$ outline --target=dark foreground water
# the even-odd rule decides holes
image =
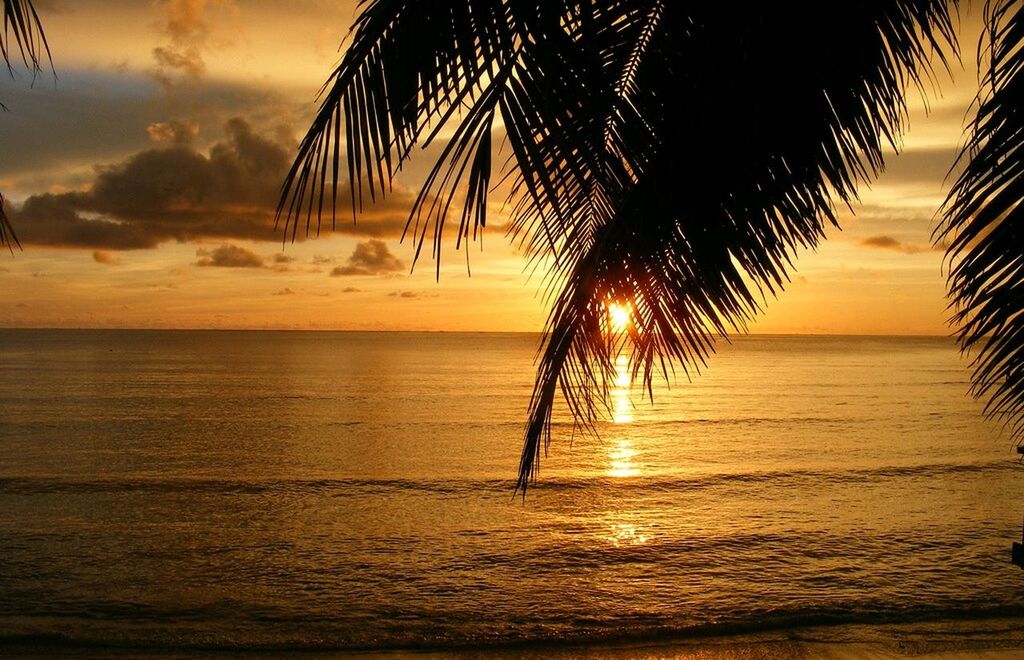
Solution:
[[[548,641],[687,639],[696,635],[800,631],[814,639],[922,644],[1010,643],[1024,638],[1024,572],[1009,563],[1009,543],[1020,536],[1024,474],[1009,440],[979,418],[980,405],[964,396],[969,374],[948,339],[752,337],[723,348],[703,378],[658,391],[654,407],[621,385],[599,439],[576,438],[570,449],[568,426],[558,425],[552,453],[524,504],[511,493],[537,338],[518,335],[325,333],[1,331],[0,336],[0,649],[41,645],[58,648],[207,649],[378,649]]]

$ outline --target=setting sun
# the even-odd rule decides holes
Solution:
[[[631,314],[628,307],[619,303],[607,303],[607,311],[609,328],[615,332],[625,332],[629,327],[631,323]]]

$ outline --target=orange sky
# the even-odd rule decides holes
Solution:
[[[59,79],[0,78],[0,98],[11,110],[0,117],[0,144],[19,157],[0,162],[0,190],[14,202],[13,217],[26,249],[0,258],[0,278],[6,298],[0,309],[0,327],[193,327],[539,331],[547,313],[539,272],[532,277],[499,228],[471,247],[472,278],[467,276],[464,252],[447,251],[439,284],[428,256],[409,275],[413,246],[397,241],[410,191],[406,186],[353,227],[348,217],[339,218],[339,232],[285,246],[267,223],[266,207],[274,200],[281,173],[313,109],[314,95],[337,58],[337,45],[354,16],[354,1],[189,0],[129,3],[112,0],[53,0],[40,4]],[[973,64],[979,17],[967,15],[961,32],[967,66],[938,76],[938,92],[929,98],[930,113],[916,96],[902,154],[889,160],[889,171],[861,194],[862,202],[817,252],[802,255],[790,286],[751,329],[764,333],[947,334],[941,252],[930,249],[930,234],[977,80]],[[425,152],[406,173],[410,186],[431,160]],[[200,191],[186,202],[168,197],[166,187]],[[500,225],[501,207],[495,202],[492,217]]]

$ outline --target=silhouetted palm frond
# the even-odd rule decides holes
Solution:
[[[627,304],[633,311],[631,370],[642,375],[649,392],[656,371],[668,377],[674,363],[698,370],[713,347],[714,338],[742,327],[757,312],[764,293],[776,293],[786,283],[788,267],[798,248],[814,246],[835,218],[831,197],[848,202],[856,196],[856,184],[876,174],[883,166],[882,145],[895,140],[905,121],[904,91],[907,84],[920,84],[930,54],[955,39],[946,4],[938,2],[824,3],[798,8],[777,4],[739,12],[666,3],[657,34],[637,70],[636,91],[629,101],[657,137],[649,140],[645,161],[630,163],[638,178],[580,255],[550,318],[551,335],[542,359],[520,466],[519,487],[525,489],[550,438],[550,414],[559,388],[577,420],[589,421],[605,405],[614,353],[620,348],[602,325],[608,300]]]
[[[452,115],[473,100],[474,111],[464,118],[432,174],[414,210],[444,220],[438,199],[426,193],[460,175],[471,161],[472,190],[486,189],[491,170],[479,154],[489,153],[489,130],[496,100],[493,91],[525,27],[507,13],[504,1],[486,0],[472,3],[450,0],[426,3],[413,0],[362,0],[360,16],[352,29],[351,43],[340,64],[323,88],[321,108],[300,146],[299,154],[286,180],[278,212],[293,240],[303,218],[308,234],[314,215],[318,234],[326,200],[333,220],[336,210],[339,179],[345,166],[351,186],[353,215],[362,207],[367,192],[372,200],[388,191],[392,179],[417,143],[429,144]],[[468,208],[470,218],[484,223],[479,195]],[[342,130],[346,148],[346,166],[341,165]],[[446,207],[450,199],[440,201]]]
[[[3,25],[0,31],[0,54],[8,68],[9,72],[13,73],[13,60],[19,60],[33,73],[41,72],[44,59],[52,62],[47,40],[37,13],[31,0],[3,0]]]
[[[1019,2],[999,0],[986,4],[985,15],[987,28],[979,61],[984,71],[976,104],[977,113],[970,126],[968,140],[960,157],[965,167],[948,196],[940,238],[947,241],[951,267],[948,282],[955,309],[954,322],[959,325],[958,338],[963,351],[974,352],[973,394],[988,398],[986,413],[1002,420],[1019,436],[1024,429],[1024,204],[1024,9]]]
[[[549,440],[551,411],[560,390],[576,420],[587,426],[606,402],[614,356],[627,342],[609,332],[603,319],[608,301],[627,303],[635,319],[629,341],[634,375],[641,373],[649,390],[654,374],[701,368],[717,337],[745,326],[766,295],[781,290],[797,249],[816,245],[835,216],[832,200],[848,203],[856,197],[856,186],[882,169],[882,146],[896,141],[905,121],[904,92],[928,74],[928,58],[954,40],[948,2],[934,0],[756,4],[742,7],[661,0],[437,1],[371,0],[365,3],[342,63],[324,88],[322,106],[284,186],[279,213],[293,239],[300,223],[319,225],[326,206],[333,218],[340,169],[346,166],[356,213],[366,192],[382,195],[415,144],[425,144],[445,131],[450,135],[412,210],[409,224],[419,252],[430,230],[438,261],[445,220],[462,182],[466,191],[458,234],[461,240],[485,222],[486,196],[491,180],[490,128],[499,116],[511,151],[503,180],[509,183],[513,234],[533,257],[551,257],[550,290],[559,287],[542,352],[520,467],[519,488],[526,487]],[[347,166],[340,165],[342,139],[347,149]]]
[[[20,243],[6,213],[5,206],[5,200],[2,194],[0,194],[0,246],[5,246],[11,249],[15,246],[20,247]]]
[[[31,0],[3,0],[3,25],[0,31],[0,54],[12,76],[14,72],[12,59],[19,59],[34,75],[41,71],[43,56],[52,63],[48,44],[39,19]],[[3,196],[0,194],[0,246],[11,248],[16,245],[21,246],[5,212]],[[0,101],[0,110],[7,109]]]
[[[579,220],[578,208],[600,203],[590,172],[607,168],[605,118],[614,115],[622,100],[605,92],[615,87],[655,1],[649,0],[611,0],[605,3],[511,0],[445,0],[427,3],[411,0],[367,0],[352,32],[350,48],[322,91],[322,104],[284,185],[279,211],[293,240],[303,221],[307,232],[319,229],[325,210],[334,218],[339,178],[346,175],[352,188],[353,214],[370,198],[386,194],[390,182],[415,146],[429,146],[445,129],[451,133],[411,212],[409,228],[420,251],[430,232],[437,256],[447,217],[461,183],[467,183],[458,235],[461,241],[486,223],[486,195],[491,186],[491,125],[499,112],[514,156],[513,200],[519,227],[527,227],[540,217],[561,222],[560,231],[546,231],[542,244],[547,248],[566,243],[564,224]],[[347,149],[342,165],[341,141]]]

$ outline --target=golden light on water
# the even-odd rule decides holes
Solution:
[[[611,526],[610,533],[608,539],[612,545],[619,547],[629,545],[642,545],[647,543],[649,539],[648,535],[644,533],[634,525],[626,523],[616,523]]]
[[[643,463],[639,460],[642,452],[634,445],[634,439],[630,437],[628,425],[634,421],[634,411],[630,394],[632,382],[629,360],[626,356],[620,355],[615,358],[615,371],[610,391],[611,401],[611,419],[613,428],[621,432],[612,437],[607,452],[608,465],[606,475],[616,479],[628,479],[643,475]],[[617,548],[625,549],[630,547],[647,545],[651,539],[650,532],[645,530],[630,513],[616,512],[608,517],[605,522],[607,531],[603,540]],[[629,323],[629,311],[621,307],[625,315],[625,324]],[[616,318],[610,305],[609,310],[609,320]]]
[[[616,424],[628,423],[633,421],[633,408],[630,396],[631,376],[628,363],[628,359],[624,356],[617,356],[615,364],[615,374],[611,390],[612,408],[612,421]]]
[[[637,456],[638,452],[632,447],[632,442],[627,439],[622,439],[617,441],[614,447],[609,451],[610,467],[608,474],[613,477],[620,478],[626,478],[640,475],[640,469],[633,459]]]
[[[625,356],[617,356],[615,364],[615,374],[614,385],[610,392],[612,401],[611,420],[614,425],[630,424],[634,419],[632,402],[630,398],[630,387],[631,383],[628,360]],[[639,452],[634,448],[632,440],[626,434],[614,439],[608,454],[609,464],[608,475],[617,478],[625,478],[640,475],[640,465],[634,460]]]

